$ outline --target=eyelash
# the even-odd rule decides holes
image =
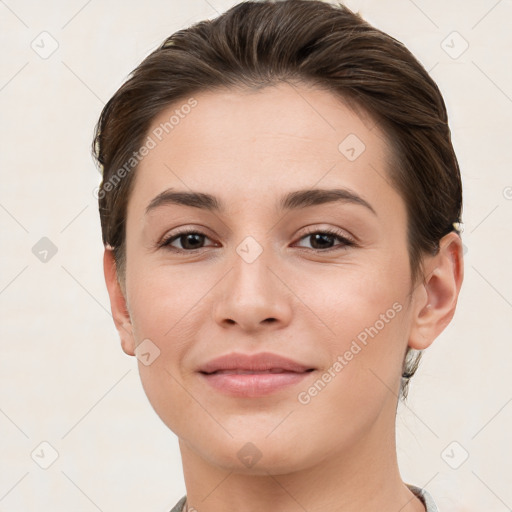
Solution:
[[[327,228],[325,229],[312,229],[308,231],[299,238],[299,241],[303,239],[315,234],[324,234],[338,239],[343,244],[325,249],[318,249],[301,247],[299,248],[318,253],[324,253],[339,250],[345,250],[349,247],[356,246],[356,243],[351,239],[343,235],[336,230]],[[158,245],[159,248],[163,248],[178,253],[191,253],[193,254],[205,248],[205,247],[194,249],[181,249],[171,246],[170,244],[181,237],[191,234],[200,235],[209,238],[206,234],[197,230],[184,230],[163,239]]]

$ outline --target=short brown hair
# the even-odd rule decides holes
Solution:
[[[104,176],[98,192],[103,243],[113,249],[119,278],[124,281],[125,255],[125,224],[128,200],[134,180],[135,162],[131,171],[125,166],[142,145],[153,119],[166,108],[198,92],[241,87],[256,89],[286,81],[303,82],[329,91],[369,113],[386,135],[395,160],[389,170],[389,180],[405,201],[408,217],[407,235],[412,285],[422,278],[422,257],[426,254],[436,255],[441,237],[455,229],[453,222],[461,222],[462,186],[458,162],[452,145],[445,104],[437,86],[424,68],[402,43],[372,26],[346,7],[315,0],[283,0],[277,1],[241,2],[215,19],[199,22],[170,36],[138,66],[105,106],[96,127],[93,152]],[[401,393],[406,398],[409,379],[415,373],[421,354],[408,348],[404,358]]]

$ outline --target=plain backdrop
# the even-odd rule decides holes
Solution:
[[[101,179],[89,153],[93,128],[103,106],[137,64],[173,32],[203,18],[212,18],[236,3],[228,0],[58,1],[0,0],[0,161],[1,177],[0,200],[1,249],[0,280],[0,512],[40,512],[71,510],[75,512],[144,511],[167,512],[185,492],[177,440],[154,413],[142,390],[135,360],[123,354],[112,320],[102,270],[102,242],[95,190]],[[512,177],[510,156],[512,115],[511,0],[355,0],[346,3],[373,24],[403,42],[417,56],[441,88],[448,107],[454,143],[462,171],[464,194],[465,279],[454,320],[425,354],[419,371],[413,380],[408,403],[399,407],[397,419],[398,455],[404,481],[428,488],[443,512],[481,511],[502,512],[512,509],[511,464],[512,394],[511,358],[512,300]]]

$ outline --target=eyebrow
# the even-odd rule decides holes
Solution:
[[[373,207],[364,199],[351,190],[343,188],[337,188],[335,189],[304,189],[290,192],[283,196],[279,202],[278,207],[279,211],[288,210],[295,210],[301,208],[329,203],[337,202],[353,204],[362,206],[370,210],[376,217],[377,214]],[[225,211],[224,206],[220,200],[214,196],[206,193],[183,191],[177,191],[171,188],[157,195],[148,205],[146,209],[146,214],[159,207],[172,204],[198,208],[214,212],[221,213]]]

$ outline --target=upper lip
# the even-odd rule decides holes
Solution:
[[[201,366],[198,371],[204,373],[209,374],[221,371],[238,370],[245,371],[260,372],[273,370],[275,371],[279,370],[291,372],[301,373],[314,369],[310,366],[307,366],[279,355],[267,352],[253,354],[233,353],[218,357],[207,362]]]

